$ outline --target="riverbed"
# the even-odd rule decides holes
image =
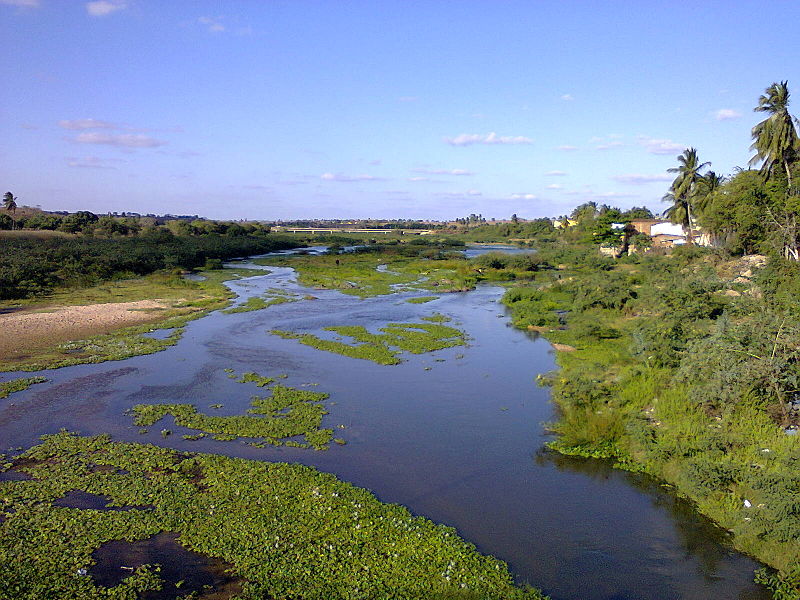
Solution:
[[[50,381],[0,401],[0,436],[3,448],[32,446],[40,435],[64,428],[86,435],[108,432],[114,440],[152,443],[188,451],[209,452],[260,460],[302,462],[373,491],[382,501],[404,504],[414,513],[452,526],[482,551],[507,561],[519,582],[539,586],[555,600],[618,600],[707,599],[766,600],[771,595],[751,581],[757,563],[731,550],[726,535],[653,480],[612,469],[606,462],[563,457],[543,450],[549,435],[542,423],[555,419],[547,388],[536,387],[536,375],[555,369],[553,350],[546,340],[512,327],[500,300],[504,289],[485,285],[472,292],[447,294],[424,304],[408,304],[409,292],[366,299],[299,286],[292,268],[270,266],[264,275],[231,282],[239,303],[276,287],[304,299],[257,311],[228,314],[217,312],[189,324],[180,343],[160,353],[119,361],[39,372]],[[171,417],[142,434],[126,411],[138,403],[192,403],[207,413],[211,404],[223,405],[214,414],[244,414],[256,389],[233,381],[223,369],[285,377],[280,383],[330,394],[324,424],[348,443],[322,451],[286,447],[254,448],[238,441],[184,440],[180,435],[194,431],[175,426]],[[272,328],[321,335],[325,326],[362,325],[373,331],[389,322],[410,323],[439,312],[468,335],[468,345],[420,355],[404,354],[402,364],[388,366],[328,353],[268,333]],[[160,428],[168,427],[173,434],[163,438]],[[17,376],[3,373],[3,381]]]

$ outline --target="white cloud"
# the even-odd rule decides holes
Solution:
[[[98,132],[93,132],[89,133],[81,133],[73,139],[79,143],[109,145],[117,147],[128,148],[137,148],[158,147],[166,144],[167,142],[144,135],[140,134],[110,134]]]
[[[733,109],[718,109],[714,114],[714,118],[719,121],[739,119],[742,116],[741,113]]]
[[[530,144],[534,141],[528,137],[520,136],[499,136],[494,132],[486,134],[461,134],[453,138],[444,138],[445,142],[451,145],[458,146],[467,146],[475,144],[492,145],[511,145]]]
[[[560,97],[562,101],[573,101],[574,99],[574,97],[570,94],[565,94]]]
[[[474,175],[474,173],[470,171],[462,169],[438,169],[418,168],[414,168],[413,172],[426,174],[439,175],[444,175],[467,176]]]
[[[571,145],[561,145],[556,148],[557,150],[562,151],[570,152],[578,150],[578,147]]]
[[[611,199],[626,198],[636,198],[639,196],[635,194],[612,192],[596,193],[587,192],[589,193],[584,193],[586,198],[589,199],[600,201]]]
[[[0,4],[19,7],[24,8],[34,8],[39,6],[39,0],[0,0]]]
[[[84,119],[62,120],[57,123],[61,128],[71,130],[105,129],[118,129],[119,127],[112,123],[105,121],[89,118]]]
[[[625,145],[619,141],[612,141],[606,143],[595,146],[596,151],[597,149],[602,151],[620,147]]]
[[[638,136],[639,143],[646,149],[648,153],[660,155],[679,153],[683,151],[685,147],[684,145],[676,143],[668,139],[658,139],[645,136]]]
[[[545,176],[555,176],[559,177],[562,176],[566,176],[567,174],[566,172],[558,170],[552,170],[554,171],[549,171],[545,173]]]
[[[325,181],[348,182],[373,181],[384,181],[387,179],[364,174],[351,176],[341,174],[325,173],[320,178]]]
[[[564,187],[560,184],[554,184],[556,183],[552,184],[546,185],[547,189],[558,190],[562,189]]]
[[[620,183],[632,185],[641,185],[654,182],[664,182],[669,181],[673,178],[666,174],[625,174],[612,177],[612,179]]]
[[[86,9],[89,15],[96,17],[102,17],[127,8],[127,2],[124,0],[95,0],[86,3]]]
[[[474,189],[469,190],[460,192],[444,192],[436,193],[435,195],[440,197],[453,198],[463,198],[467,196],[477,197],[478,196],[482,196],[482,192]]]
[[[513,194],[509,197],[513,200],[533,200],[537,199],[537,195],[528,193],[526,194]]]
[[[118,159],[104,159],[94,156],[89,156],[81,158],[68,158],[68,166],[74,168],[108,169],[116,169],[116,167],[110,163],[123,162]]]
[[[416,177],[412,177],[408,178],[408,181],[413,182],[424,182],[431,181],[433,180],[427,177],[415,176]]]
[[[209,32],[215,33],[224,32],[226,29],[225,25],[222,22],[223,17],[220,16],[216,17],[212,17],[202,16],[198,18],[197,22],[202,25],[206,26]]]

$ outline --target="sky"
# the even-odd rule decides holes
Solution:
[[[709,2],[474,0],[261,0],[0,0],[0,136],[0,188],[14,192],[20,205],[40,206],[46,210],[195,214],[218,219],[377,218],[452,219],[478,213],[488,218],[559,216],[588,200],[620,207],[645,206],[660,212],[678,154],[690,146],[718,173],[729,174],[749,161],[750,129],[764,116],[752,111],[767,85],[784,80],[800,94],[800,2]],[[800,115],[800,95],[789,109]]]

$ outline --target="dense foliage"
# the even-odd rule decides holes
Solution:
[[[0,300],[25,298],[42,294],[61,286],[84,286],[115,278],[124,278],[148,274],[158,270],[171,268],[190,269],[204,266],[208,259],[227,259],[294,247],[298,244],[288,239],[274,236],[227,236],[211,235],[199,237],[178,237],[163,228],[148,235],[110,240],[84,237],[38,239],[16,238],[0,238]]]
[[[557,246],[542,246],[542,255],[560,253],[564,260],[559,270],[545,273],[535,287],[511,288],[504,298],[518,326],[538,328],[563,351],[558,353],[559,371],[543,379],[552,386],[560,417],[551,427],[559,436],[551,448],[568,454],[610,458],[623,468],[646,471],[675,485],[679,492],[695,500],[700,510],[734,533],[737,546],[789,575],[800,565],[800,550],[795,542],[800,533],[800,477],[795,466],[800,458],[797,435],[800,425],[800,310],[793,294],[798,284],[796,262],[774,258],[767,267],[765,257],[736,258],[716,251],[685,247],[668,256],[635,256],[611,262],[611,267],[585,261],[577,251],[569,261]]]

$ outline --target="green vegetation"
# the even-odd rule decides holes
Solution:
[[[214,439],[227,441],[242,438],[262,438],[251,445],[291,445],[297,447],[312,447],[317,450],[326,450],[333,436],[332,429],[321,429],[322,418],[327,412],[321,402],[327,398],[328,394],[275,385],[268,397],[253,397],[248,413],[261,416],[240,415],[232,416],[210,416],[197,411],[196,406],[189,404],[142,404],[132,407],[136,426],[151,426],[168,415],[172,415],[177,425],[214,435]],[[247,372],[240,381],[254,382],[263,388],[269,379]],[[304,436],[305,442],[294,439],[300,436]]]
[[[379,503],[371,493],[299,464],[266,463],[205,454],[187,454],[149,445],[114,443],[107,436],[77,437],[64,433],[44,437],[42,443],[13,460],[10,466],[33,476],[32,481],[0,481],[0,596],[22,600],[69,598],[130,599],[162,585],[155,565],[142,566],[113,588],[99,587],[92,578],[93,552],[111,540],[141,541],[162,532],[174,532],[184,547],[226,561],[244,584],[238,599],[291,598],[299,600],[382,600],[389,594],[398,600],[461,598],[491,600],[542,599],[538,591],[515,588],[504,562],[479,554],[474,546],[460,539],[454,530],[411,515],[404,507]],[[74,489],[109,498],[108,507],[124,507],[129,510],[76,509],[57,506],[52,503]]]
[[[241,378],[236,381],[240,383],[253,383],[259,387],[264,387],[274,382],[274,378],[266,376],[262,376],[254,372],[247,372],[242,374]],[[226,372],[230,372],[229,377],[234,378],[236,377],[232,370],[226,370]]]
[[[800,550],[795,542],[800,532],[800,516],[794,503],[800,479],[794,466],[797,456],[796,428],[800,423],[800,404],[796,393],[800,372],[800,314],[787,291],[797,286],[796,264],[775,260],[754,275],[753,262],[689,247],[667,256],[634,257],[593,268],[580,260],[572,261],[534,288],[511,288],[503,298],[517,326],[537,328],[564,351],[556,355],[560,370],[542,379],[553,387],[553,398],[559,409],[559,420],[550,426],[559,436],[549,447],[563,453],[613,460],[621,468],[649,473],[674,485],[677,491],[695,501],[699,510],[735,534],[735,546],[790,575],[800,564]]]
[[[343,293],[363,298],[405,291],[424,291],[440,293],[466,291],[474,288],[477,283],[484,281],[500,282],[535,279],[537,271],[551,269],[551,265],[534,254],[509,255],[502,253],[491,253],[468,260],[461,254],[452,250],[461,247],[451,242],[426,244],[424,239],[416,238],[406,244],[373,244],[357,251],[319,256],[297,255],[256,259],[256,263],[266,265],[289,266],[297,270],[300,283],[305,286],[339,290]],[[422,302],[422,299],[413,299],[409,302]]]
[[[296,295],[280,289],[270,289],[261,296],[250,297],[246,302],[226,310],[222,311],[226,314],[255,311],[267,308],[274,305],[299,301]]]
[[[47,378],[39,376],[34,377],[13,379],[9,381],[0,382],[0,398],[6,398],[12,393],[25,390],[35,384],[46,382]]]
[[[294,247],[298,244],[287,239],[264,234],[256,236],[230,236],[214,235],[178,237],[167,228],[152,228],[139,236],[114,239],[100,239],[88,237],[57,237],[45,239],[0,238],[0,300],[14,300],[46,295],[59,288],[85,288],[102,282],[149,274],[164,269],[192,269],[202,267],[208,259],[223,259],[260,253]]]
[[[439,296],[423,296],[421,297],[416,297],[407,299],[406,302],[414,304],[423,304],[435,300],[439,298]]]
[[[273,329],[271,333],[287,339],[297,339],[303,344],[322,350],[339,354],[353,358],[368,360],[385,365],[399,364],[398,354],[402,351],[419,354],[465,344],[465,335],[460,330],[434,322],[403,324],[391,323],[379,329],[380,333],[371,333],[363,326],[338,326],[326,327],[325,330],[354,339],[355,345],[321,338],[312,334],[301,334]],[[437,317],[428,317],[429,322]]]
[[[184,326],[188,321],[202,317],[211,311],[224,307],[234,295],[223,283],[234,278],[263,274],[260,270],[246,269],[226,269],[201,272],[205,278],[201,281],[188,281],[178,273],[158,273],[142,279],[116,282],[69,293],[65,291],[60,292],[54,297],[62,304],[77,304],[106,301],[122,301],[156,297],[170,301],[171,308],[153,315],[158,322],[119,329],[111,333],[30,350],[22,358],[11,358],[0,362],[0,371],[32,371],[113,360],[121,360],[135,356],[157,352],[175,344],[180,340]],[[155,330],[171,330],[170,335],[162,339],[148,336]]]

